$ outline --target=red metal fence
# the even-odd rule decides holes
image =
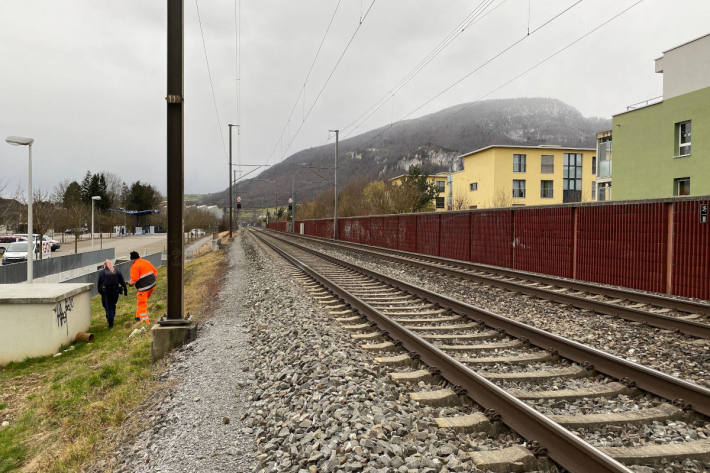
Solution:
[[[342,218],[338,219],[338,235],[341,240],[523,270],[710,300],[710,223],[700,223],[700,207],[710,203],[707,197],[695,199],[670,199],[651,201],[583,204],[529,208],[493,209],[451,212]],[[302,222],[304,235],[333,238],[333,219],[296,221],[297,232]],[[274,230],[286,231],[286,222],[277,222],[267,225]]]

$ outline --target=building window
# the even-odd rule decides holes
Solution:
[[[674,179],[674,196],[685,196],[690,195],[690,177],[685,177],[683,178],[678,178]]]
[[[477,205],[471,205],[470,204],[469,209],[477,209]]]
[[[597,160],[596,156],[593,156],[592,159],[592,174],[595,175],[596,175],[597,169],[596,171],[597,165]]]
[[[541,155],[541,174],[554,174],[554,155]]]
[[[513,172],[526,172],[526,155],[524,154],[514,154],[513,157]]]
[[[582,180],[582,153],[564,153],[563,170],[563,202],[581,202]]]
[[[597,182],[592,182],[592,201],[596,201]]]
[[[437,192],[441,192],[439,193],[445,192],[445,181],[439,180],[437,181],[436,182]]]
[[[525,185],[526,181],[524,180],[513,180],[513,198],[524,198],[525,196]]]
[[[684,122],[676,123],[675,128],[676,126],[676,157],[687,156],[691,154],[691,121],[686,121]]]
[[[477,191],[478,187],[478,186],[477,182],[472,182],[474,183],[470,183],[470,191]]]
[[[553,181],[551,180],[541,180],[540,195],[541,198],[552,198],[553,196]]]
[[[598,201],[606,201],[611,200],[611,182],[606,182],[604,183],[599,183],[597,192],[598,196],[597,197]]]
[[[444,209],[445,207],[445,198],[443,197],[436,197],[436,208],[439,209]]]

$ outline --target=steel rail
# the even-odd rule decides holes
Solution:
[[[504,423],[527,440],[536,442],[546,450],[545,454],[572,473],[601,473],[605,472],[630,473],[629,469],[558,424],[508,393],[400,324],[393,320],[317,271],[304,262],[291,255],[269,240],[260,232],[254,232],[259,239],[291,263],[336,295],[394,339],[399,341],[406,350],[418,354],[424,363],[439,370],[442,377],[454,385],[461,386],[473,401],[485,408],[494,410]],[[291,242],[269,235],[270,237],[299,249],[304,249]],[[306,251],[331,262],[329,256],[306,250]]]
[[[340,266],[345,267],[430,302],[493,328],[503,331],[513,337],[525,340],[534,345],[580,364],[593,367],[596,371],[620,380],[631,380],[641,389],[668,400],[681,402],[699,413],[710,416],[710,390],[689,382],[588,346],[582,344],[454,299],[396,279],[366,268],[339,259],[272,234],[270,236]]]
[[[604,286],[595,283],[554,276],[491,265],[466,261],[372,245],[339,240],[335,243],[332,239],[308,235],[292,234],[294,236],[321,242],[366,249],[372,251],[380,251],[415,258],[424,259],[445,264],[452,264],[465,268],[477,271],[492,272],[505,276],[528,280],[578,290],[593,292],[610,297],[624,298],[636,302],[652,304],[690,313],[698,313],[702,315],[710,315],[710,304],[690,300],[678,299],[659,294],[639,292],[631,289]]]
[[[474,264],[398,250],[380,249],[375,250],[368,246],[349,242],[345,243],[330,240],[297,235],[301,238],[336,247],[341,247],[368,254],[391,261],[472,281],[569,305],[575,307],[615,316],[628,320],[644,323],[657,328],[668,330],[677,330],[684,334],[700,338],[710,339],[710,325],[696,321],[654,313],[635,308],[627,307],[603,301],[599,301],[576,295],[560,293],[551,289],[542,288],[448,267],[417,260],[424,259],[467,267],[471,266],[476,271],[498,272],[498,267],[488,265],[483,269]],[[666,301],[675,301],[674,299],[597,286],[574,282],[573,284],[580,290],[628,298],[625,293],[633,293],[639,302],[644,297],[653,298],[654,302],[646,302],[664,306]],[[535,275],[537,281],[564,287],[567,280]],[[515,271],[507,270],[511,277],[525,279],[528,273],[521,274]],[[700,313],[705,313],[710,307],[703,304],[683,301],[676,302],[687,304],[694,304],[705,309]],[[406,257],[387,253],[407,253]]]

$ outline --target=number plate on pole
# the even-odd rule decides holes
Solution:
[[[708,223],[708,209],[709,205],[707,204],[701,204],[700,207],[700,223],[704,224]]]

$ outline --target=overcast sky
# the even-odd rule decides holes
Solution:
[[[246,163],[274,163],[298,150],[327,143],[329,128],[345,128],[390,91],[479,5],[488,5],[484,15],[469,26],[359,129],[354,134],[404,118],[420,116],[451,105],[487,98],[544,96],[558,98],[578,108],[584,115],[609,117],[633,103],[662,95],[662,77],[653,72],[653,60],[667,49],[710,32],[710,0],[647,0],[520,78],[503,85],[522,72],[637,1],[626,0],[376,0],[318,101],[313,102],[373,0],[341,0],[303,95],[298,95],[338,0],[241,0],[241,113],[237,117],[235,0],[201,0],[199,4],[219,116],[215,112],[194,0],[185,1],[185,192],[206,193],[227,187],[227,123],[241,123],[239,162]],[[21,135],[34,137],[34,185],[48,191],[65,178],[79,180],[87,170],[113,172],[127,181],[146,180],[165,192],[165,100],[166,2],[162,0],[0,0],[0,136]],[[0,143],[0,178],[6,182],[6,195],[26,186],[26,150]],[[420,105],[528,33],[528,26],[532,35],[418,111]],[[570,5],[576,6],[540,29],[535,30]],[[287,119],[296,102],[295,111],[287,127]]]

